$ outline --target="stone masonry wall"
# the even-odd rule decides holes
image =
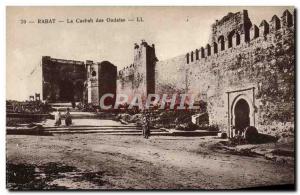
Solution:
[[[141,95],[142,100],[145,101],[149,93],[154,93],[155,87],[155,65],[156,61],[155,50],[154,45],[150,46],[143,39],[140,45],[135,44],[134,49],[134,61],[131,65],[124,68],[118,72],[117,85],[117,93],[125,94],[129,97],[129,101],[131,101],[133,96],[137,94]]]
[[[255,34],[252,30],[249,32],[249,41],[241,39],[240,43],[232,44],[231,48],[228,47],[228,39],[225,43],[225,50],[214,53],[213,48],[209,57],[206,49],[203,58],[200,50],[193,51],[187,55],[179,56],[175,58],[163,61],[159,61],[156,66],[156,93],[162,93],[174,91],[182,91],[195,94],[198,100],[205,100],[208,104],[208,108],[210,124],[215,124],[219,126],[220,130],[226,131],[229,127],[228,115],[230,111],[228,106],[228,96],[226,92],[250,88],[254,88],[254,98],[253,103],[255,119],[255,125],[259,132],[271,134],[286,133],[293,129],[294,117],[295,62],[294,27],[293,15],[287,11],[284,12],[279,21],[273,19],[278,17],[273,17],[270,23],[264,22],[260,25],[259,30],[255,29]],[[198,51],[198,59],[195,59]]]
[[[51,58],[50,56],[42,56],[42,74],[43,82],[42,80],[43,94],[43,100],[47,100],[49,102],[63,102],[82,101],[83,97],[84,86],[84,82],[86,79],[86,71],[85,67],[84,62],[80,61]]]
[[[155,75],[156,73],[156,85],[155,92],[158,94],[172,94],[176,93],[185,92],[186,88],[186,75],[184,72],[186,71],[184,66],[185,62],[185,56],[183,55],[177,57],[162,61],[158,61],[156,68]]]

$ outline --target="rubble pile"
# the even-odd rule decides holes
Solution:
[[[217,127],[208,125],[208,117],[207,113],[201,114],[206,117],[201,117],[200,123],[196,124],[195,125],[192,121],[192,116],[195,115],[195,111],[189,111],[185,110],[181,111],[171,111],[167,110],[169,111],[158,111],[152,112],[148,115],[150,115],[151,126],[158,128],[165,128],[188,131],[192,131],[198,129],[213,130],[211,131],[218,130],[218,128]],[[123,113],[121,113],[116,116],[116,120],[117,120],[129,123],[136,123],[137,125],[141,125],[143,114],[139,113],[135,114]]]

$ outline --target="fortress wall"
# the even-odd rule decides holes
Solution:
[[[155,75],[156,81],[156,85],[155,92],[158,94],[173,94],[177,93],[184,92],[186,88],[186,82],[185,65],[185,56],[183,55],[177,57],[162,61],[158,61],[156,64]]]
[[[265,37],[261,37],[248,43],[243,44],[234,49],[230,49],[225,51],[221,54],[214,58],[207,60],[203,63],[199,62],[192,67],[188,68],[192,74],[188,80],[190,85],[189,89],[194,92],[199,88],[199,83],[203,83],[202,87],[204,91],[199,90],[199,92],[207,96],[208,107],[211,124],[217,124],[224,129],[228,124],[228,109],[227,96],[226,92],[236,90],[255,87],[255,96],[256,124],[257,128],[267,130],[268,134],[273,122],[293,122],[294,118],[293,107],[294,109],[294,62],[295,58],[294,53],[294,42],[293,31],[283,36],[283,30]],[[204,66],[199,69],[198,66]]]
[[[139,93],[153,93],[149,89],[154,85],[149,85],[148,80],[155,81],[155,94],[162,94],[187,93],[196,95],[196,101],[206,101],[211,125],[218,125],[222,131],[232,132],[236,123],[234,118],[237,117],[234,106],[240,97],[247,101],[250,110],[249,115],[250,125],[256,127],[262,133],[274,134],[280,132],[288,133],[290,126],[293,130],[294,114],[294,84],[295,56],[294,33],[295,13],[291,14],[287,9],[280,17],[274,15],[268,23],[265,19],[259,24],[253,24],[248,17],[247,9],[236,13],[230,13],[214,23],[211,28],[210,43],[178,57],[160,61],[156,61],[154,45],[150,46],[144,41],[139,45],[135,44],[135,59],[133,64],[118,73],[118,93],[132,94]]]
[[[228,127],[228,96],[226,92],[254,87],[255,96],[253,101],[255,118],[255,125],[260,132],[264,132],[270,134],[286,131],[289,127],[293,127],[294,117],[294,71],[295,67],[294,38],[294,27],[292,23],[291,17],[286,17],[284,12],[281,18],[278,25],[278,21],[272,19],[270,23],[262,22],[259,29],[251,29],[249,33],[249,42],[241,40],[240,44],[233,44],[231,48],[225,47],[224,51],[213,52],[208,56],[208,49],[202,50],[198,50],[199,54],[197,61],[195,56],[196,50],[186,55],[179,56],[175,58],[158,62],[156,68],[156,92],[161,93],[168,92],[171,87],[173,91],[183,91],[195,94],[199,100],[207,101],[210,120],[210,124],[217,124],[221,130],[227,131]],[[200,52],[205,52],[203,56]],[[226,41],[225,46],[229,44]]]
[[[155,61],[156,63],[155,49],[154,45],[151,46],[143,40],[140,44],[135,44],[134,49],[134,63],[124,68],[118,72],[117,81],[117,93],[127,95],[130,102],[135,95],[141,95],[143,102],[147,97],[147,93],[154,93],[155,83],[155,78],[154,74],[155,70]]]

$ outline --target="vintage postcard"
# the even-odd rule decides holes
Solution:
[[[204,7],[196,6],[150,7],[53,6],[7,6],[6,12],[6,186],[8,190],[20,191],[37,190],[229,190],[237,189],[260,190],[295,190],[295,59],[296,9],[290,6],[266,7]]]

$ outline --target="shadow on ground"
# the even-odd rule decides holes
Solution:
[[[257,136],[257,137],[253,142],[252,144],[262,144],[269,143],[273,143],[278,141],[278,138],[277,137],[265,134],[263,134],[259,133]]]
[[[57,179],[69,177],[72,181],[78,182],[83,181],[90,182],[98,186],[102,186],[105,182],[102,180],[103,172],[82,172],[75,167],[61,164],[55,162],[51,162],[39,166],[32,164],[16,164],[8,163],[6,169],[6,175],[7,179],[6,180],[8,189],[14,191],[23,190],[21,191],[28,190],[63,190],[68,189],[64,186],[59,186],[51,182]]]

